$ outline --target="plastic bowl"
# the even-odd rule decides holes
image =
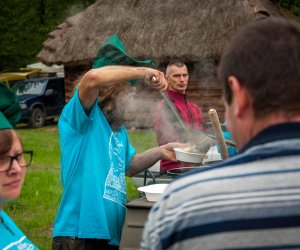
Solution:
[[[205,155],[204,153],[200,153],[188,152],[184,151],[184,149],[180,148],[174,148],[175,153],[176,157],[176,159],[183,162],[196,163],[202,163],[203,159]]]
[[[148,201],[157,202],[159,198],[164,191],[168,185],[169,184],[151,184],[153,185],[142,186],[144,187],[139,187],[138,190],[145,193],[146,197],[146,198]]]

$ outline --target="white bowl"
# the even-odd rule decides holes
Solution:
[[[142,186],[144,187],[139,187],[138,190],[145,193],[146,197],[147,200],[150,201],[154,202],[158,201],[159,198],[164,191],[168,185],[169,184],[151,184],[153,185]]]
[[[218,151],[218,150],[217,146],[211,146],[207,153],[206,153],[204,158],[203,159],[203,164],[205,163],[210,164],[211,162],[215,163],[214,162],[222,161],[222,159],[221,155]]]
[[[176,157],[176,159],[183,162],[196,163],[202,163],[202,161],[205,155],[204,153],[200,153],[188,152],[184,151],[184,149],[180,148],[174,148],[175,153]]]

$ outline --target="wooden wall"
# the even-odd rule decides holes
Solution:
[[[204,116],[208,119],[208,112],[210,108],[216,109],[217,112],[220,120],[222,123],[224,120],[224,111],[225,111],[222,98],[222,86],[215,81],[216,82],[208,82],[199,80],[189,81],[189,85],[188,89],[187,94],[189,100],[195,103],[200,107],[202,111]]]

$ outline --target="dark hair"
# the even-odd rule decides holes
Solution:
[[[129,91],[131,87],[130,86],[127,82],[116,82],[118,83],[114,83],[108,84],[99,88],[99,95],[101,104],[100,102],[99,104],[100,108],[104,108],[106,106],[110,106],[114,107],[117,99],[120,94],[126,91]]]
[[[115,82],[106,84],[100,87],[98,91],[99,96],[99,100],[98,105],[102,111],[106,118],[109,124],[114,131],[119,131],[120,127],[124,122],[124,117],[119,115],[118,115],[116,107],[117,99],[120,97],[121,93],[128,93],[132,92],[132,88],[128,82],[126,81],[121,81],[119,82]],[[76,79],[74,83],[73,94],[74,94],[82,79],[86,73],[82,74]]]
[[[5,154],[11,149],[13,141],[13,134],[11,129],[3,129],[5,130],[0,130],[0,155],[4,155]]]
[[[73,88],[72,92],[74,92],[71,94],[75,95],[74,94],[82,79],[86,73],[85,71],[84,73],[83,73],[76,78],[73,84]]]
[[[119,114],[116,106],[117,104],[118,99],[121,95],[122,93],[124,94],[128,94],[132,89],[128,82],[118,82],[114,83],[111,83],[106,85],[99,88],[99,102],[98,104],[100,108],[105,116],[112,129],[115,131],[119,130],[121,125],[124,123],[124,114]]]
[[[167,64],[167,68],[170,66],[174,65],[178,67],[182,67],[187,65],[185,63],[181,61],[176,59],[177,60],[172,60]]]
[[[296,22],[286,20],[282,18],[268,18],[263,20],[252,23],[243,28],[230,42],[224,51],[218,69],[218,78],[224,87],[224,95],[226,102],[230,104],[232,99],[232,94],[227,81],[229,76],[234,76],[248,89],[253,101],[253,107],[256,117],[260,117],[270,112],[283,111],[289,116],[295,115],[300,112],[300,101],[299,103],[300,90],[300,24]]]

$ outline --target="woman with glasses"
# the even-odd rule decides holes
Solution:
[[[29,250],[38,249],[27,238],[24,234],[15,224],[9,216],[3,210],[5,203],[15,199],[19,197],[23,185],[26,172],[26,167],[30,165],[33,151],[24,151],[21,140],[13,128],[19,120],[21,111],[17,97],[15,96],[13,92],[2,84],[0,84],[0,249],[18,249]]]

